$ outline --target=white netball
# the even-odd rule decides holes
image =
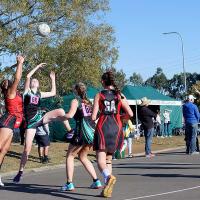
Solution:
[[[37,26],[37,32],[40,36],[45,37],[47,37],[50,33],[50,29],[49,25],[48,25],[44,23],[40,24]]]

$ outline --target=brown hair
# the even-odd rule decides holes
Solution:
[[[121,94],[121,92],[117,85],[116,86],[114,75],[112,71],[108,71],[106,72],[102,75],[102,79],[104,82],[105,86],[113,86],[117,95],[118,93],[121,97],[122,99],[123,97]]]
[[[11,87],[12,83],[10,80],[6,79],[2,81],[0,85],[0,87],[2,91],[2,92],[5,96],[7,92],[10,87]],[[8,81],[8,84],[6,88],[6,85],[6,81]]]
[[[90,102],[88,98],[87,97],[87,88],[85,84],[81,82],[80,82],[76,84],[74,88],[78,96],[83,100],[89,103]]]

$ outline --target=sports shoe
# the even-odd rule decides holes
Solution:
[[[102,184],[101,184],[100,180],[97,180],[91,184],[90,188],[93,189],[97,189],[102,188]]]
[[[15,183],[19,183],[21,181],[23,173],[22,171],[19,171],[17,175],[14,177],[13,182]]]
[[[150,158],[155,157],[155,154],[149,153],[151,154],[146,155],[146,158]]]
[[[42,156],[38,159],[40,159],[40,163],[44,163],[43,162],[44,157]]]
[[[48,156],[44,156],[43,160],[42,161],[43,164],[45,164],[49,163],[49,159]]]
[[[1,175],[0,177],[0,187],[4,187],[4,184],[1,179]]]
[[[61,187],[61,191],[71,191],[75,190],[74,184],[72,183],[67,184],[67,182],[65,185]]]
[[[106,198],[108,198],[112,196],[113,188],[113,187],[116,182],[116,177],[112,175],[110,175],[104,189],[102,190],[101,195],[102,196]]]
[[[137,141],[138,140],[140,139],[140,134],[138,133],[139,134],[135,134],[134,137]]]
[[[191,153],[189,154],[191,155],[199,155],[199,152],[195,151]]]
[[[133,158],[133,154],[130,154],[126,157],[129,158]]]

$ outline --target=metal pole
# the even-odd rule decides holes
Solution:
[[[138,112],[137,103],[137,99],[136,101],[136,130],[137,134],[139,134],[138,125]]]
[[[166,33],[162,33],[165,34],[174,34],[178,35],[179,38],[181,42],[182,56],[182,62],[183,68],[184,82],[185,93],[187,93],[187,80],[185,68],[185,60],[184,56],[185,58],[184,53],[184,49],[183,40],[181,34],[178,32],[168,32]]]

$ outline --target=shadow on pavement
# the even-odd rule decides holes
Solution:
[[[20,193],[38,194],[49,195],[51,195],[50,196],[62,198],[76,200],[85,200],[89,199],[86,197],[93,197],[93,198],[98,197],[100,196],[90,194],[76,193],[75,191],[69,192],[63,192],[59,190],[60,188],[60,186],[45,185],[33,184],[19,184],[7,183],[5,187],[1,187],[0,190],[16,192],[16,196],[18,191]],[[75,197],[75,195],[79,196],[83,196],[83,198],[77,197]],[[56,190],[55,188],[56,186],[57,188]],[[53,186],[54,188],[52,188]],[[82,188],[84,188],[83,186]]]
[[[8,157],[14,158],[21,159],[22,152],[20,153],[19,153],[12,151],[7,151],[9,152],[5,155]],[[29,155],[29,161],[40,163],[39,158],[31,155]]]

